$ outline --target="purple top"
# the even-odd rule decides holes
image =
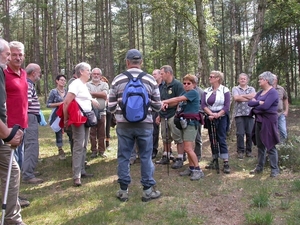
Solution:
[[[220,86],[216,92],[214,94],[212,87],[210,87],[204,90],[204,92],[201,98],[201,107],[203,110],[206,106],[207,107],[213,112],[219,112],[220,110],[224,110],[226,114],[229,111],[230,107],[230,94],[229,89],[225,87],[222,85],[220,85]]]
[[[256,122],[259,122],[263,125],[259,134],[255,134],[252,140],[256,144],[255,136],[259,135],[259,137],[262,142],[267,149],[268,150],[272,149],[279,142],[278,131],[277,109],[278,103],[278,95],[277,91],[272,87],[265,95],[261,95],[262,91],[258,92],[255,97],[256,100],[248,102],[248,106],[253,107],[252,111],[255,115]],[[259,105],[259,101],[264,101],[264,104]],[[252,131],[255,132],[255,127]]]

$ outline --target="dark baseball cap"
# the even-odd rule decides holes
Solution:
[[[126,54],[126,59],[131,60],[136,59],[134,60],[142,59],[142,55],[139,50],[135,49],[130,49]]]

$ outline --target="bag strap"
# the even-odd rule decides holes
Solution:
[[[130,72],[128,71],[124,71],[123,74],[127,76],[129,80],[133,79],[134,78]],[[137,79],[140,79],[148,73],[144,72],[141,72],[137,77]]]
[[[84,116],[85,114],[85,113],[78,102],[77,101],[75,102],[79,105],[78,106],[83,114]]]

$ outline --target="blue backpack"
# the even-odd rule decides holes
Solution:
[[[148,110],[150,103],[147,90],[143,83],[141,79],[143,76],[147,74],[148,73],[143,72],[138,75],[138,77],[134,78],[130,72],[126,71],[122,73],[124,74],[128,77],[129,81],[126,85],[124,91],[123,91],[121,107],[124,118],[129,122],[135,123],[138,122],[143,121],[147,116]]]

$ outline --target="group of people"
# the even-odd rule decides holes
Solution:
[[[223,159],[223,166],[222,170],[226,175],[231,172],[229,164],[229,153],[226,138],[230,124],[229,113],[232,95],[235,105],[234,114],[236,126],[237,148],[238,158],[252,157],[252,142],[258,146],[258,164],[249,174],[257,174],[263,171],[267,154],[269,156],[271,169],[270,177],[275,177],[279,174],[278,159],[276,144],[285,142],[287,134],[285,117],[288,113],[288,100],[286,92],[281,86],[277,85],[277,76],[268,71],[259,75],[259,85],[262,90],[256,93],[255,89],[248,85],[249,79],[248,75],[244,73],[240,74],[238,78],[239,85],[233,88],[231,94],[229,89],[222,84],[224,80],[224,74],[219,71],[211,71],[209,77],[210,87],[203,90],[198,87],[197,77],[190,74],[185,75],[182,83],[174,78],[171,66],[165,65],[159,69],[155,69],[152,74],[141,78],[146,85],[150,98],[152,99],[147,118],[143,122],[132,124],[124,118],[121,108],[122,94],[129,79],[122,73],[113,80],[109,95],[109,109],[116,114],[118,124],[117,128],[118,144],[118,180],[120,187],[116,196],[122,201],[128,201],[128,186],[131,180],[129,166],[131,162],[132,152],[138,149],[141,162],[141,182],[143,186],[142,200],[146,201],[157,198],[162,194],[154,188],[156,183],[153,177],[153,164],[151,160],[156,157],[157,152],[158,134],[159,126],[161,126],[161,136],[163,144],[162,158],[155,163],[160,164],[169,164],[174,157],[171,146],[173,140],[177,146],[177,155],[172,166],[174,170],[182,167],[187,153],[188,168],[178,174],[182,176],[190,176],[190,180],[199,180],[205,176],[198,163],[201,156],[201,125],[208,129],[209,137],[213,159],[205,168],[210,169],[216,168],[215,159]],[[126,53],[126,61],[127,69],[136,78],[141,71],[142,55],[138,50],[132,49]],[[153,132],[150,139],[148,132]],[[157,81],[153,85],[153,79]],[[246,135],[246,144],[244,140]],[[158,91],[160,98],[159,102]]]
[[[55,133],[59,159],[65,159],[62,140],[63,129],[68,133],[72,155],[73,186],[82,186],[81,178],[93,177],[85,171],[88,139],[91,143],[91,157],[106,157],[105,150],[109,145],[109,124],[105,124],[110,118],[109,114],[114,113],[117,123],[116,131],[118,140],[118,182],[120,186],[116,196],[122,201],[129,200],[128,187],[131,181],[130,172],[130,160],[136,145],[141,163],[141,182],[143,186],[142,201],[147,201],[161,197],[161,192],[156,189],[156,182],[154,178],[154,165],[152,161],[158,153],[159,129],[163,144],[162,158],[155,163],[168,165],[173,158],[172,169],[183,168],[184,161],[188,159],[188,167],[178,174],[182,176],[190,176],[190,180],[199,180],[205,176],[199,165],[202,145],[201,134],[202,123],[208,130],[213,159],[205,168],[210,169],[215,168],[214,160],[220,157],[223,161],[223,173],[230,173],[228,146],[226,142],[226,134],[229,128],[229,113],[231,97],[230,90],[223,85],[224,75],[219,71],[212,71],[209,76],[210,86],[204,90],[199,88],[197,77],[190,74],[184,75],[182,83],[174,77],[172,66],[166,65],[153,71],[152,76],[148,74],[144,75],[141,80],[147,91],[150,102],[146,118],[140,122],[133,123],[126,120],[121,109],[123,92],[130,79],[123,73],[117,75],[112,82],[110,90],[107,81],[99,68],[92,69],[88,63],[82,62],[75,66],[73,77],[66,88],[66,76],[58,75],[55,80],[56,88],[51,90],[47,103],[47,107],[53,108],[50,118],[50,125],[59,119],[59,126]],[[10,224],[23,224],[20,212],[20,204],[22,200],[19,196],[20,170],[22,174],[22,182],[32,184],[38,184],[44,181],[37,177],[40,173],[35,170],[39,156],[38,127],[41,120],[40,106],[34,84],[41,78],[41,67],[31,62],[25,69],[21,68],[24,59],[24,44],[14,41],[9,43],[0,38],[0,91],[7,94],[0,97],[1,155],[0,174],[4,187],[11,150],[16,148],[12,168],[12,177],[6,211],[5,221]],[[247,74],[239,74],[238,85],[232,89],[232,95],[235,102],[235,115],[238,159],[243,159],[244,155],[252,158],[252,141],[258,146],[258,165],[249,173],[253,174],[262,173],[267,153],[269,157],[271,168],[271,177],[276,177],[279,173],[277,151],[275,145],[287,138],[285,119],[288,112],[287,94],[283,88],[277,84],[277,77],[270,72],[264,72],[259,77],[259,84],[262,90],[256,93],[253,87],[248,86],[249,78]],[[134,78],[142,72],[142,54],[136,49],[129,49],[125,58],[127,70]],[[85,126],[86,119],[84,113],[94,111],[97,118],[97,125],[91,128]],[[175,159],[170,144],[175,141],[177,154]],[[21,128],[15,130],[11,129],[16,125]],[[246,135],[246,144],[243,143]]]

